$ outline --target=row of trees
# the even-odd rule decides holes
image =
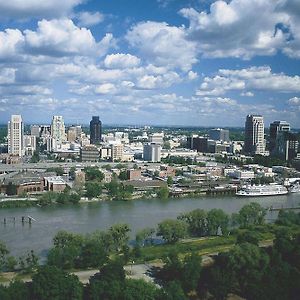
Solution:
[[[70,203],[75,204],[79,203],[79,202],[81,198],[80,194],[77,193],[72,191],[68,188],[66,188],[63,192],[59,193],[58,193],[51,191],[44,193],[39,197],[38,202],[39,205],[44,206],[50,205],[54,203],[61,204],[66,204]]]
[[[47,264],[65,269],[97,267],[103,266],[108,260],[109,255],[116,254],[122,252],[123,254],[129,252],[128,244],[130,228],[125,224],[118,224],[111,227],[106,231],[97,231],[91,234],[84,235],[69,233],[65,231],[61,231],[57,233],[53,240],[54,247],[50,249],[47,259]]]
[[[266,211],[257,203],[251,203],[241,208],[239,212],[230,216],[220,209],[213,209],[208,212],[202,209],[197,209],[190,212],[179,215],[176,220],[170,219],[162,221],[158,224],[157,235],[162,237],[167,243],[175,243],[181,238],[188,236],[199,237],[207,236],[224,235],[228,234],[229,228],[233,228],[235,226],[239,226],[243,228],[246,228],[252,225],[259,225],[263,224]]]

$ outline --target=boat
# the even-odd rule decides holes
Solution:
[[[291,186],[289,190],[290,193],[296,193],[300,192],[300,185],[298,181],[297,183]]]
[[[288,194],[288,190],[285,186],[277,184],[271,184],[267,185],[249,185],[245,186],[235,194],[238,196],[251,197],[267,196],[271,196],[282,195]]]

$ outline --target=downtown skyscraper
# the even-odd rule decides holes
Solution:
[[[24,126],[21,115],[13,115],[12,114],[11,119],[8,123],[8,153],[12,155],[22,157],[24,154]]]
[[[263,116],[259,115],[247,115],[245,125],[245,139],[244,152],[251,155],[258,154],[264,155],[265,153],[264,127],[264,123]]]
[[[99,116],[93,116],[91,121],[90,122],[90,143],[93,144],[98,144],[101,142],[102,138],[102,124],[99,118]]]

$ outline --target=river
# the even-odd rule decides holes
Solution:
[[[156,199],[151,199],[127,201],[119,201],[99,202],[76,205],[68,205],[62,206],[56,205],[47,207],[11,208],[0,209],[0,240],[6,243],[12,255],[20,256],[33,249],[39,256],[44,257],[51,246],[54,235],[60,230],[66,230],[71,232],[84,233],[88,233],[97,230],[104,230],[117,223],[126,223],[130,225],[132,238],[138,230],[147,227],[155,227],[161,221],[168,218],[176,218],[180,213],[190,211],[197,208],[208,210],[215,208],[223,209],[226,213],[230,214],[237,211],[244,205],[252,201],[258,202],[265,207],[294,207],[300,205],[300,194],[295,193],[287,195],[271,197],[247,198],[241,198],[230,196],[209,197],[205,196],[197,198],[174,198],[166,200]],[[33,221],[31,226],[27,223],[21,224],[21,216],[31,216],[37,221]],[[266,219],[270,221],[276,219],[277,211],[268,212]],[[5,225],[3,222],[5,217],[7,221]],[[13,220],[14,216],[16,219],[15,223]]]

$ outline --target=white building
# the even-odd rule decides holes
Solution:
[[[151,134],[149,138],[151,144],[152,143],[163,145],[164,134],[163,132],[161,133],[155,133]]]
[[[161,160],[161,148],[162,148],[160,144],[150,143],[146,143],[148,144],[144,144],[143,153],[143,157],[144,161],[155,162],[160,162]]]
[[[111,153],[112,161],[122,161],[123,159],[123,144],[112,144],[111,147]]]
[[[36,136],[32,135],[24,135],[24,150],[26,155],[33,155],[36,150]]]
[[[53,150],[55,150],[60,149],[63,142],[66,141],[65,124],[62,116],[53,116],[51,127],[51,135],[53,139]]]
[[[264,123],[263,116],[259,115],[247,115],[245,125],[245,137],[244,152],[252,154],[258,154],[265,155],[265,150],[264,129]]]
[[[24,133],[24,126],[21,115],[13,115],[12,114],[11,119],[8,123],[8,153],[12,155],[22,157],[24,154],[24,143],[23,139]]]

